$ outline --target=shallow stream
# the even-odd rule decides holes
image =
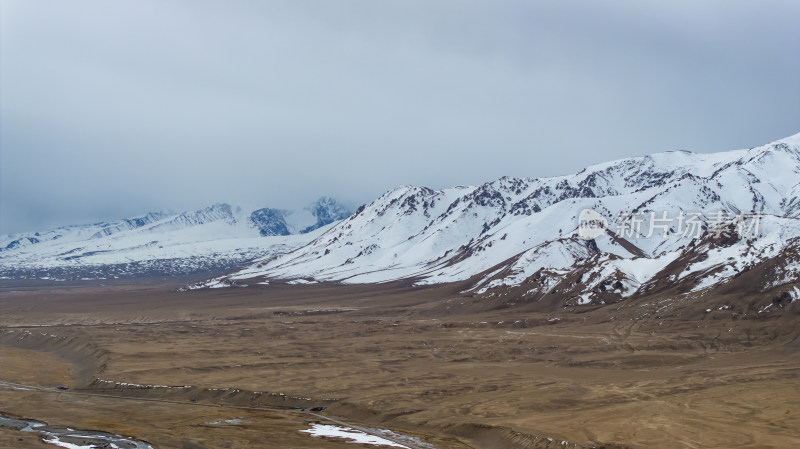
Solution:
[[[56,426],[33,420],[13,418],[0,414],[0,427],[28,432],[43,434],[43,441],[50,444],[71,449],[89,449],[93,448],[124,449],[154,449],[152,445],[142,441],[133,440],[109,433],[100,431],[88,431]]]

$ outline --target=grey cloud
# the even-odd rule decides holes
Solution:
[[[399,184],[418,184],[436,188],[484,182],[502,176],[547,176],[567,173],[604,160],[678,148],[696,151],[719,151],[757,145],[798,132],[800,89],[800,32],[792,20],[800,15],[800,5],[791,1],[551,2],[509,1],[350,1],[346,2],[84,1],[59,2],[6,0],[0,4],[0,232],[31,230],[59,224],[117,218],[160,209],[190,209],[221,201],[257,206],[292,207],[324,194],[362,203]]]

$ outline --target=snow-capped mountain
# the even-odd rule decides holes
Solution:
[[[514,291],[515,296],[532,300],[557,292],[567,305],[615,301],[648,291],[679,286],[682,292],[696,292],[731,281],[743,273],[778,257],[786,261],[764,275],[761,290],[797,282],[800,271],[797,257],[800,240],[800,134],[756,148],[711,154],[675,151],[593,165],[573,175],[536,179],[503,178],[480,186],[451,188],[437,191],[422,187],[405,186],[391,190],[303,246],[278,257],[260,261],[230,277],[234,279],[283,279],[298,282],[331,281],[366,283],[408,279],[423,284],[470,280],[466,291],[489,297]],[[786,287],[791,298],[800,297],[800,288]]]
[[[248,218],[249,223],[258,230],[261,236],[304,234],[310,232],[333,222],[341,220],[352,214],[352,210],[342,205],[330,197],[322,197],[311,206],[300,210],[284,210],[268,208],[264,208],[253,211]]]
[[[323,197],[312,205],[300,210],[259,209],[251,212],[226,204],[216,204],[199,210],[177,214],[151,213],[135,218],[77,226],[68,226],[49,231],[0,236],[0,276],[8,278],[43,278],[60,279],[120,277],[157,274],[171,275],[204,272],[212,275],[232,269],[260,257],[267,257],[294,249],[307,243],[318,234],[317,230],[348,216],[351,211],[331,198]]]

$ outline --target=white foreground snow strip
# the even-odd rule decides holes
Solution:
[[[94,444],[84,445],[78,445],[66,442],[60,441],[58,437],[54,436],[50,438],[42,440],[46,443],[52,444],[58,446],[70,449],[90,449],[98,447]]]
[[[248,422],[238,418],[232,418],[234,419],[218,420],[209,422],[205,422],[204,424],[211,425],[222,425],[226,424],[233,425],[240,425]]]
[[[315,437],[322,437],[343,438],[351,440],[349,443],[365,444],[396,447],[408,449],[408,447],[383,438],[372,435],[346,427],[320,424],[313,424],[311,429],[305,430],[300,430],[300,432],[308,433]]]

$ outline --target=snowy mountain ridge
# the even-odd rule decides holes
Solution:
[[[724,283],[760,263],[795,251],[800,235],[800,134],[759,147],[711,154],[675,151],[596,164],[572,175],[536,179],[504,178],[478,186],[438,190],[409,186],[394,188],[298,249],[256,264],[232,275],[230,279],[272,279],[366,283],[410,279],[419,284],[472,280],[471,293],[490,296],[514,289],[525,298],[538,298],[558,292],[567,303],[580,304],[621,300],[659,284],[660,276],[675,275],[671,285],[681,284],[684,291],[697,291]],[[579,219],[582,210],[594,210],[609,226],[590,241],[579,236]],[[797,268],[788,268],[788,279],[797,279]]]
[[[202,209],[177,214],[151,213],[129,219],[75,226],[64,226],[51,231],[14,234],[0,236],[0,276],[8,278],[93,278],[138,276],[152,271],[165,275],[206,271],[209,275],[239,266],[249,260],[282,252],[303,245],[313,238],[315,231],[349,215],[350,210],[329,197],[323,197],[309,207],[299,210],[260,209],[250,212],[224,203],[216,204]]]

